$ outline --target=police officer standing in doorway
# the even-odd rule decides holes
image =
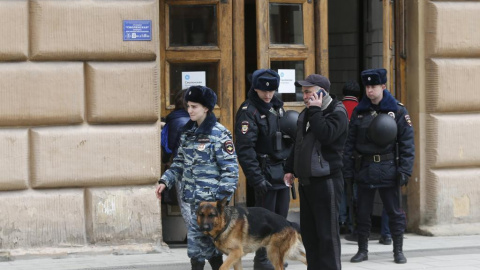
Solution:
[[[286,218],[288,213],[290,198],[289,187],[283,182],[285,160],[288,158],[294,141],[284,132],[280,128],[280,123],[285,116],[285,112],[283,108],[283,102],[274,95],[279,86],[280,80],[278,73],[270,69],[260,69],[253,73],[251,87],[247,95],[248,99],[241,105],[236,115],[235,134],[235,144],[239,162],[245,174],[248,184],[255,189],[255,206],[265,208]],[[269,269],[275,269],[268,259],[265,248],[261,248],[255,253],[254,264],[254,270]],[[295,128],[296,119],[292,122]]]
[[[358,246],[358,253],[351,258],[351,262],[361,262],[368,259],[368,242],[371,226],[371,216],[375,194],[377,189],[389,218],[389,225],[393,240],[394,263],[402,264],[408,262],[403,253],[403,236],[406,225],[405,218],[402,211],[400,186],[406,186],[412,171],[415,151],[414,144],[414,134],[412,124],[406,108],[392,96],[386,88],[386,77],[387,71],[383,69],[371,69],[361,72],[361,78],[367,93],[354,110],[349,125],[349,133],[344,153],[344,179],[354,179],[358,185],[357,214]]]

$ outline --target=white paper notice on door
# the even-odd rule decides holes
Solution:
[[[187,72],[182,72],[182,89],[185,89],[191,86],[197,85],[206,86],[206,72],[204,71],[185,71]]]
[[[280,69],[279,68],[278,73],[280,76],[280,84],[278,90],[279,93],[295,93],[296,89],[294,84],[295,80],[295,69]]]

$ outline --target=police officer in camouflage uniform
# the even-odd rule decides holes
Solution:
[[[156,194],[159,199],[163,190],[174,186],[175,181],[183,180],[183,200],[191,205],[192,220],[188,227],[187,242],[187,249],[188,255],[191,259],[192,270],[203,270],[207,259],[214,270],[219,269],[223,262],[222,255],[215,247],[211,238],[203,234],[196,221],[196,210],[201,201],[214,201],[221,200],[226,197],[229,201],[236,188],[238,180],[238,164],[231,133],[222,125],[218,123],[213,111],[217,98],[216,94],[210,88],[201,86],[191,86],[184,95],[190,117],[190,121],[183,127],[177,155],[173,160],[171,167],[163,174],[157,185]]]
[[[236,115],[235,132],[235,145],[237,150],[239,162],[245,174],[248,184],[255,189],[255,206],[265,208],[286,218],[288,213],[290,198],[289,188],[283,181],[285,161],[288,157],[293,145],[293,140],[280,130],[279,120],[285,116],[283,102],[274,95],[279,86],[280,78],[277,72],[270,69],[260,69],[253,72],[251,88],[248,93],[248,98],[240,107]],[[272,264],[268,261],[265,248],[261,248],[256,253],[254,260],[254,269],[274,269]]]
[[[406,185],[412,172],[415,152],[413,127],[407,111],[404,106],[393,97],[386,88],[386,77],[387,71],[383,69],[372,69],[361,72],[362,81],[366,88],[366,95],[356,107],[351,117],[349,128],[349,133],[344,153],[344,179],[354,179],[358,186],[357,211],[358,251],[356,255],[351,258],[351,262],[361,262],[368,259],[368,239],[371,227],[371,221],[370,216],[372,212],[375,194],[377,189],[389,218],[389,225],[393,240],[395,263],[406,263],[407,261],[403,253],[403,236],[406,225],[402,209],[400,187]]]

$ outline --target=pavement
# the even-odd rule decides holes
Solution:
[[[357,251],[357,244],[342,239],[342,269],[353,270],[398,269],[410,269],[471,270],[480,270],[480,235],[460,236],[443,236],[435,237],[412,234],[406,234],[404,242],[404,253],[408,260],[406,264],[395,264],[393,260],[392,245],[382,245],[375,241],[369,241],[369,260],[359,263],[350,263],[350,259]],[[165,247],[154,253],[116,252],[112,254],[96,254],[91,252],[83,253],[70,253],[52,256],[4,256],[2,260],[11,259],[7,261],[0,261],[0,270],[7,270],[123,270],[132,269],[151,270],[155,269],[164,270],[191,269],[185,246],[177,248]],[[247,254],[242,260],[244,270],[253,270],[253,254]],[[289,265],[287,270],[304,270],[308,268],[299,262],[293,261],[288,261]],[[204,270],[211,270],[207,262]]]

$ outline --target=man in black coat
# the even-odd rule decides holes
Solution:
[[[375,194],[377,189],[389,218],[389,225],[393,240],[395,263],[406,263],[406,259],[403,253],[403,236],[406,224],[401,204],[401,191],[399,187],[406,185],[412,172],[415,152],[413,127],[407,111],[404,106],[393,97],[386,88],[386,69],[371,69],[361,72],[362,81],[366,88],[366,95],[356,107],[350,121],[348,137],[344,153],[344,179],[354,179],[358,186],[357,211],[358,253],[351,258],[351,262],[361,262],[368,259],[368,238],[370,234],[371,224],[370,216],[372,212]]]
[[[344,185],[342,173],[342,153],[348,130],[348,116],[344,105],[334,96],[329,94],[330,82],[326,77],[316,74],[308,76],[305,80],[295,82],[296,86],[301,86],[306,107],[299,115],[297,123],[297,130],[294,150],[287,161],[284,180],[291,184],[295,175],[299,179],[300,211],[300,219],[301,233],[306,252],[306,256],[309,270],[325,269],[332,270],[341,270],[340,249],[340,240],[338,219],[339,207]]]
[[[285,114],[283,107],[283,102],[274,95],[279,86],[280,80],[278,73],[270,69],[261,69],[255,71],[252,76],[252,84],[248,94],[248,98],[240,107],[236,115],[235,134],[235,146],[239,162],[245,174],[248,184],[255,189],[255,206],[265,208],[286,218],[288,213],[290,198],[289,188],[283,181],[285,161],[291,152],[293,141],[285,135],[280,128],[280,120]],[[273,265],[268,261],[265,248],[257,250],[254,260],[254,270],[274,270]]]

